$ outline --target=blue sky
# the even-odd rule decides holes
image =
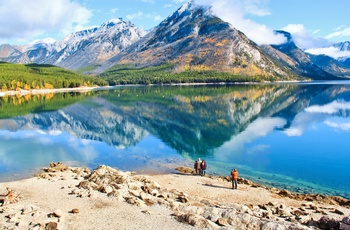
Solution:
[[[38,39],[51,38],[59,40],[70,33],[97,26],[113,18],[122,18],[133,23],[137,26],[146,30],[158,25],[164,19],[186,2],[187,0],[57,0],[0,0],[0,44],[26,44]],[[304,49],[317,52],[337,52],[333,50],[319,49],[331,42],[350,41],[350,16],[348,12],[350,8],[350,1],[344,0],[236,0],[195,0],[196,4],[211,5],[214,13],[243,32],[251,39],[259,44],[270,43],[275,44],[283,42],[283,38],[274,35],[272,31],[276,29],[282,29],[292,33],[298,46]],[[340,55],[333,53],[333,56]]]

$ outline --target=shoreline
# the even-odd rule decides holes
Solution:
[[[21,95],[21,96],[28,95],[47,94],[52,93],[75,92],[86,92],[90,91],[97,90],[111,89],[119,87],[128,86],[132,87],[133,86],[158,86],[156,85],[163,86],[180,86],[203,85],[233,85],[264,84],[279,84],[283,83],[287,84],[304,83],[309,83],[313,81],[277,81],[275,82],[230,82],[208,83],[180,83],[160,84],[138,85],[133,84],[127,85],[104,86],[79,87],[75,88],[65,88],[43,89],[34,89],[26,90],[14,91],[16,90],[4,91],[0,90],[0,97],[8,96]]]
[[[248,176],[242,176],[244,183],[256,186],[257,187],[261,187],[268,190],[285,190],[292,194],[306,197],[310,195],[318,195],[326,197],[340,197],[344,199],[350,200],[350,198],[343,194],[342,191],[334,192],[336,190],[332,190],[321,192],[317,188],[303,187],[301,183],[300,185],[290,184],[287,188],[286,183],[280,183],[276,181],[262,181],[256,178],[251,178]],[[21,174],[9,174],[4,177],[6,180],[0,181],[0,184],[3,183],[17,182],[23,180],[29,179],[35,176],[39,172],[41,171],[44,166],[40,166],[25,173]],[[164,171],[164,170],[160,171],[154,170],[146,171],[142,170],[141,172],[130,170],[140,175],[149,175],[153,176],[162,175],[172,174],[177,170],[175,169],[177,165],[169,164],[167,166],[168,170]],[[210,178],[222,178],[225,180],[229,180],[229,174],[213,173],[209,173],[207,176]],[[191,167],[192,162],[183,162],[183,167],[187,168],[187,171],[192,170],[191,174],[195,174]],[[67,164],[67,166],[72,167],[84,167],[76,164]]]
[[[114,86],[95,86],[93,87],[87,87],[69,88],[41,89],[22,90],[18,91],[10,90],[12,91],[0,91],[0,97],[8,96],[21,95],[21,96],[28,95],[47,94],[54,93],[73,92],[87,92],[95,90],[99,90],[110,89],[114,88]]]
[[[229,177],[221,176],[201,176],[192,174],[193,170],[187,167],[180,167],[176,168],[177,173],[152,175],[148,174],[137,174],[133,172],[124,172],[102,165],[95,170],[79,167],[70,167],[60,163],[51,163],[49,167],[43,168],[42,172],[29,179],[19,181],[0,183],[0,201],[7,188],[11,189],[13,202],[0,206],[0,229],[7,229],[17,228],[24,229],[32,229],[36,227],[48,227],[48,225],[56,225],[58,229],[152,229],[159,228],[159,222],[163,223],[163,228],[172,229],[237,229],[308,229],[334,223],[341,226],[349,227],[346,221],[350,219],[350,201],[337,197],[329,197],[315,194],[303,197],[285,190],[264,187],[240,177],[237,190],[232,190]]]

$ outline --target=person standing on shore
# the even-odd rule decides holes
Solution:
[[[201,176],[204,176],[206,173],[207,164],[205,160],[204,159],[201,163]]]
[[[238,172],[236,168],[232,170],[231,171],[232,185],[232,189],[237,189],[237,188]]]
[[[196,172],[196,174],[201,174],[201,160],[199,157],[197,161],[195,161],[194,166],[194,168]]]

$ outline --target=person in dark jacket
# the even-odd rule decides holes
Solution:
[[[201,176],[205,176],[207,167],[207,164],[205,160],[202,160],[201,165]]]

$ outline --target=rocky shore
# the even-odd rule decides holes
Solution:
[[[176,169],[178,173],[162,175],[138,175],[132,172],[123,172],[107,166],[102,165],[92,171],[87,168],[77,168],[69,167],[61,163],[53,163],[31,179],[0,184],[0,229],[161,229],[311,229],[350,229],[350,201],[340,197],[334,197],[315,194],[296,194],[288,191],[265,187],[242,178],[239,179],[238,190],[232,190],[229,178],[217,176],[197,176],[190,168],[180,167]]]

